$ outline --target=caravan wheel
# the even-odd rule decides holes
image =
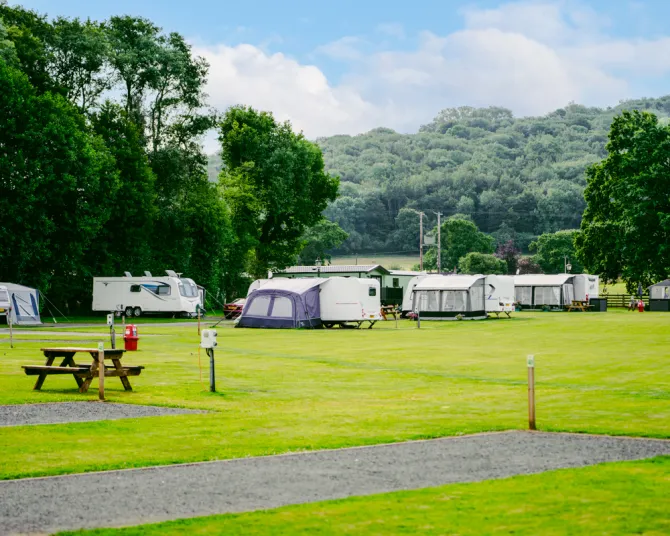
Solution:
[[[133,308],[131,307],[126,307],[124,311],[125,316],[127,317],[131,317],[133,314]]]
[[[133,315],[136,317],[140,317],[142,313],[142,311],[140,307],[135,307],[133,310]]]

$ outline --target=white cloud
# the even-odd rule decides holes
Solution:
[[[208,91],[213,105],[221,109],[238,102],[273,111],[278,120],[289,119],[309,137],[361,132],[377,126],[386,126],[402,131],[412,131],[435,116],[441,108],[464,105],[509,107],[518,115],[544,114],[571,101],[592,105],[609,105],[628,97],[639,76],[662,77],[670,75],[670,38],[621,40],[607,35],[607,19],[568,0],[552,2],[517,2],[503,5],[497,9],[463,11],[465,24],[462,30],[443,36],[423,33],[415,50],[362,53],[368,43],[359,37],[346,37],[320,47],[314,52],[349,63],[349,69],[338,84],[332,84],[317,66],[303,64],[282,54],[271,54],[253,45],[198,47],[197,52],[207,58],[211,65]],[[378,33],[401,35],[402,26],[385,24],[375,28]]]
[[[240,45],[233,47],[221,45],[214,47],[195,47],[195,53],[204,57],[210,63],[210,72],[207,90],[212,105],[221,110],[235,104],[247,104],[260,109],[272,111],[278,120],[290,120],[297,130],[304,130],[306,135],[312,138],[337,133],[354,133],[376,126],[381,119],[377,114],[377,108],[365,100],[352,88],[345,86],[331,86],[320,68],[310,65],[303,65],[281,53],[269,54],[253,45]]]
[[[376,26],[376,30],[378,33],[393,37],[401,40],[405,38],[405,33],[403,25],[399,23],[382,23]]]
[[[363,41],[359,38],[354,36],[345,36],[335,41],[316,47],[315,54],[322,54],[336,60],[349,60],[349,61],[362,59],[363,55],[359,48]]]

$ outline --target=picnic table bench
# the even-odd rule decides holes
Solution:
[[[37,391],[41,389],[47,376],[69,374],[73,376],[81,393],[87,392],[92,380],[99,375],[98,356],[98,348],[65,347],[67,348],[42,348],[41,350],[47,359],[44,365],[26,365],[22,366],[26,374],[30,376],[39,376],[33,389]],[[143,366],[122,366],[120,361],[125,351],[121,349],[109,349],[104,351],[104,358],[111,360],[113,367],[105,367],[105,377],[119,377],[126,391],[133,391],[128,378],[130,376],[138,376],[144,368]],[[89,353],[93,361],[91,365],[75,364],[74,356],[78,353]],[[61,356],[63,359],[60,365],[53,365],[54,361]]]
[[[574,300],[573,299],[571,303],[568,307],[567,305],[567,310],[568,312],[577,310],[580,311],[585,312],[589,310],[592,306],[586,301]]]

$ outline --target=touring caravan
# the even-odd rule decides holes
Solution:
[[[325,327],[342,326],[350,322],[355,323],[359,325],[364,322],[369,322],[373,324],[381,318],[380,284],[378,280],[369,278],[348,278],[334,277],[328,279],[321,287],[320,295],[321,311],[321,319]]]
[[[161,313],[195,317],[199,310],[204,310],[204,289],[198,287],[192,279],[183,278],[172,270],[166,270],[166,276],[153,277],[149,272],[145,272],[145,276],[133,277],[128,271],[124,277],[95,277],[93,281],[93,299],[92,310],[105,312],[122,311],[128,316],[138,317],[144,314],[152,314]]]
[[[380,319],[380,285],[376,279],[366,278],[314,278],[275,278],[263,281],[257,285],[251,284],[255,289],[250,292],[241,315],[237,323],[237,327],[282,328],[310,328],[342,326],[353,324],[359,327],[367,321],[372,325]]]
[[[487,275],[485,282],[485,309],[487,313],[492,313],[498,316],[504,312],[508,317],[515,309],[515,290],[514,279],[512,276],[494,275]]]

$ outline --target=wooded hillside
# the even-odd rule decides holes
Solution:
[[[670,96],[661,98],[626,101],[615,107],[604,109],[571,104],[542,117],[515,118],[510,110],[495,107],[478,109],[468,107],[442,110],[431,123],[421,127],[417,134],[400,134],[386,128],[379,128],[357,136],[335,136],[317,140],[323,151],[327,170],[341,177],[340,197],[324,211],[327,218],[338,223],[350,235],[340,249],[339,253],[382,252],[418,252],[418,216],[410,208],[427,211],[427,229],[435,226],[435,216],[430,210],[440,211],[446,216],[461,214],[470,216],[482,231],[493,234],[501,242],[511,238],[525,250],[532,239],[542,233],[579,228],[584,207],[585,167],[606,158],[605,144],[612,119],[623,110],[648,110],[665,119],[670,115]],[[216,159],[210,163],[210,173],[216,173]]]

